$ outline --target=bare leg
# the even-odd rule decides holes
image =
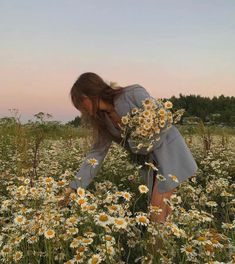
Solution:
[[[153,221],[158,222],[165,222],[167,216],[171,213],[172,209],[164,202],[164,199],[170,199],[170,197],[174,191],[174,189],[168,192],[160,193],[158,192],[157,185],[157,180],[155,179],[152,195],[151,199],[150,204],[154,206],[158,206],[163,211],[159,214],[151,213],[150,219]]]

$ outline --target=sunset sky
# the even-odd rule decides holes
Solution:
[[[66,122],[75,118],[79,113],[70,103],[69,92],[71,87],[80,74],[89,71],[97,73],[106,81],[114,81],[123,86],[138,83],[145,87],[152,96],[168,98],[174,95],[178,97],[180,93],[187,95],[193,94],[212,97],[221,95],[230,96],[235,96],[235,0],[227,0],[121,0],[117,1],[111,0],[39,0],[0,0],[0,118],[12,115],[8,109],[15,108],[19,110],[22,122],[32,119],[33,115],[41,111],[52,115],[54,120]]]

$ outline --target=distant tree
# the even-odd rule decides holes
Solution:
[[[79,127],[81,124],[81,118],[78,116],[74,118],[74,120],[68,122],[65,124],[71,125],[75,127]]]
[[[174,110],[182,108],[186,109],[185,110],[184,117],[195,116],[200,118],[203,122],[207,121],[214,121],[217,123],[223,123],[229,125],[234,126],[235,101],[235,97],[233,95],[232,97],[221,95],[218,97],[208,98],[210,97],[203,97],[199,95],[183,95],[180,93],[178,98],[174,96],[168,99],[173,103]],[[218,116],[216,115],[213,116],[213,114],[219,114]]]

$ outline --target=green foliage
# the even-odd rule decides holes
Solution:
[[[184,108],[186,111],[184,114],[185,117],[190,116],[195,116],[200,118],[203,122],[207,121],[211,121],[213,123],[218,123],[216,124],[222,123],[226,124],[230,126],[235,126],[235,98],[233,95],[232,97],[221,95],[218,97],[208,98],[210,97],[203,97],[199,95],[182,95],[181,92],[179,98],[172,96],[169,100],[173,103],[173,107],[176,109]]]

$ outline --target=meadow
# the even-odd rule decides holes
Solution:
[[[0,263],[60,264],[83,263],[94,264],[103,263],[112,264],[131,263],[176,264],[193,263],[216,264],[224,263],[229,264],[235,263],[235,147],[235,134],[233,128],[207,127],[202,123],[192,126],[178,126],[194,156],[199,168],[196,176],[181,184],[170,200],[165,200],[174,209],[165,223],[161,224],[149,221],[150,209],[158,213],[159,208],[150,208],[147,204],[147,195],[144,191],[144,183],[139,174],[140,167],[131,161],[128,152],[117,144],[113,143],[95,179],[87,189],[80,188],[77,193],[71,194],[68,206],[60,207],[59,202],[63,197],[65,189],[78,170],[90,148],[90,135],[87,130],[45,121],[44,116],[39,114],[36,121],[23,125],[15,118],[1,119],[0,126],[0,201],[1,205],[0,218]]]

